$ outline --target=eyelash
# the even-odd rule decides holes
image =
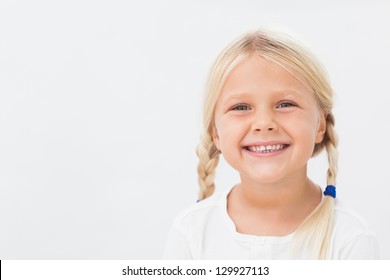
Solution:
[[[244,111],[249,109],[242,109],[244,107],[251,109],[250,108],[248,105],[243,104],[239,104],[234,106],[231,108],[231,110],[236,111]],[[241,109],[239,109],[240,107]]]
[[[281,105],[286,104],[290,105],[286,107],[279,107],[281,108],[285,108],[289,107],[296,106],[294,103],[288,102],[283,102],[279,104],[278,104],[277,108]]]

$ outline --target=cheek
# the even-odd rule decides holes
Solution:
[[[246,131],[246,127],[244,122],[240,121],[233,121],[230,119],[222,119],[218,122],[217,127],[217,129],[220,143],[221,147],[222,150],[229,145],[235,144],[239,144],[239,143]]]
[[[304,114],[293,117],[291,116],[285,120],[285,127],[288,127],[290,132],[295,138],[299,139],[304,142],[308,145],[314,144],[316,138],[318,127],[317,121],[317,116],[312,114]]]

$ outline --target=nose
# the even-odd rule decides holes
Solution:
[[[264,110],[259,110],[253,114],[252,126],[252,130],[255,131],[259,132],[260,131],[264,132],[269,131],[276,131],[278,127],[276,122],[275,120],[275,116],[273,110],[269,109],[262,109]]]

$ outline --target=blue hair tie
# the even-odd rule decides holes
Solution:
[[[328,185],[325,190],[324,193],[325,196],[330,196],[334,198],[336,198],[336,187],[332,185]]]

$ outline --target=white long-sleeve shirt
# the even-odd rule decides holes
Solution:
[[[192,206],[176,217],[168,237],[163,258],[168,259],[289,259],[289,251],[294,233],[284,236],[257,236],[238,233],[234,224],[227,211],[227,196],[230,191],[230,188],[220,195],[215,195]],[[379,258],[377,239],[358,215],[345,207],[336,199],[335,203],[334,224],[331,240],[329,255],[329,259],[375,259]],[[301,258],[305,258],[303,252]]]

